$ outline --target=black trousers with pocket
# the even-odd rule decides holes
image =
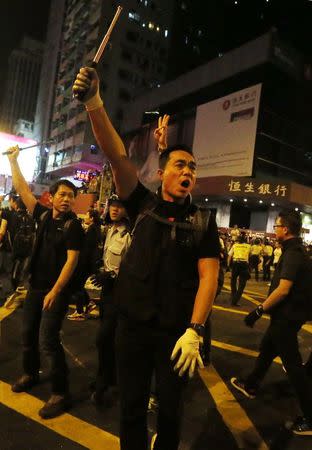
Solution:
[[[302,364],[302,360],[298,345],[298,333],[305,321],[302,321],[281,319],[273,318],[262,339],[260,346],[260,352],[257,358],[254,369],[246,379],[246,386],[257,389],[265,376],[275,357],[280,357],[286,370],[289,380],[294,389],[304,416],[312,423],[312,382],[308,375],[306,370]]]
[[[156,321],[144,322],[136,322],[124,319],[120,319],[117,327],[116,346],[117,369],[120,393],[120,436],[121,450],[147,450],[148,441],[147,436],[147,413],[151,384],[152,375],[155,374],[157,395],[159,407],[157,425],[157,438],[154,446],[154,450],[177,450],[179,445],[181,421],[183,406],[182,396],[187,378],[185,374],[182,378],[173,370],[174,364],[170,359],[171,354],[176,342],[182,333],[174,333],[160,328]]]
[[[231,293],[232,297],[231,301],[233,305],[238,303],[245,288],[247,281],[250,277],[248,263],[246,262],[238,262],[234,261],[232,265],[231,284]]]
[[[98,366],[96,378],[96,390],[99,394],[107,390],[107,388],[116,384],[116,368],[115,345],[115,339],[117,324],[117,312],[116,307],[113,302],[112,288],[110,291],[102,291],[100,305],[100,323],[97,334],[96,340],[96,344],[98,355]]]
[[[62,395],[67,393],[68,389],[68,370],[65,358],[65,355],[60,336],[61,327],[68,308],[69,295],[66,293],[60,294],[50,309],[42,310],[44,298],[49,290],[38,290],[30,288],[25,299],[23,307],[22,339],[23,355],[23,365],[24,373],[30,375],[38,375],[40,367],[40,361],[39,342],[40,348],[47,358],[50,366],[50,376],[52,388],[52,393]]]

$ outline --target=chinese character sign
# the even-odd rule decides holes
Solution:
[[[230,192],[236,192],[241,191],[241,188],[240,181],[235,181],[231,180],[231,182],[229,184],[229,188]]]
[[[233,193],[238,192],[242,194],[255,194],[261,197],[269,196],[270,198],[275,197],[287,197],[289,188],[286,184],[269,183],[257,181],[244,181],[241,179],[231,179],[228,183],[227,187],[227,191]]]

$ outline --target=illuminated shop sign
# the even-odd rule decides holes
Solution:
[[[90,182],[93,178],[97,176],[99,174],[95,171],[89,170],[84,170],[78,169],[75,171],[74,178],[76,180],[86,182]]]
[[[251,194],[255,194],[262,197],[268,196],[269,197],[288,198],[289,194],[289,185],[276,182],[258,181],[253,180],[251,181],[245,179],[233,178],[228,182],[227,189],[228,193],[242,194],[246,195]]]

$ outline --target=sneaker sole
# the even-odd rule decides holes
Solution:
[[[298,436],[312,436],[312,430],[299,432],[300,431],[292,430],[293,434],[297,435]]]
[[[250,399],[253,399],[257,396],[253,395],[249,394],[249,393],[242,388],[241,388],[236,384],[235,383],[236,378],[234,376],[230,381],[233,387],[245,395],[246,397]]]
[[[66,319],[73,321],[84,321],[87,319],[85,318],[69,318],[69,317]]]

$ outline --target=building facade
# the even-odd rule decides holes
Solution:
[[[9,75],[6,83],[2,109],[2,123],[5,131],[12,133],[15,125],[20,118],[30,122],[34,122],[39,85],[41,65],[42,63],[43,43],[27,37],[24,37],[19,47],[11,53],[8,63],[9,67],[8,72]]]
[[[52,2],[47,43],[48,50],[43,69],[41,83],[49,91],[48,98],[53,94],[53,99],[49,104],[48,110],[42,106],[45,96],[42,88],[41,105],[37,110],[36,126],[41,127],[41,139],[53,139],[47,158],[46,171],[51,177],[70,176],[77,170],[101,170],[103,163],[103,156],[97,149],[83,105],[79,104],[72,96],[72,85],[79,68],[91,62],[98,46],[105,34],[117,8],[118,2],[95,0],[71,0],[65,3],[60,0]],[[166,75],[170,32],[174,1],[160,0],[156,2],[149,0],[126,0],[121,3],[123,11],[97,69],[101,79],[101,91],[109,114],[118,129],[128,112],[128,103],[140,93],[162,84],[166,79]],[[56,72],[53,80],[52,60],[48,58],[52,51],[53,64],[55,61]],[[41,123],[50,123],[48,131]],[[48,89],[46,85],[53,86],[52,91]],[[49,121],[46,114],[50,114]],[[54,30],[57,22],[57,31]]]
[[[139,98],[130,105],[128,116],[124,123],[123,132],[126,139],[129,154],[140,168],[141,179],[154,189],[157,182],[155,176],[157,165],[157,156],[153,134],[157,122],[147,123],[144,111],[153,110],[171,115],[171,124],[168,131],[170,144],[181,143],[193,146],[198,107],[208,102],[225,97],[229,102],[235,92],[262,83],[262,89],[257,128],[255,136],[252,177],[229,176],[209,177],[199,177],[195,191],[196,199],[215,210],[219,227],[228,227],[236,224],[240,227],[260,231],[272,232],[273,219],[280,209],[286,207],[296,209],[307,215],[312,214],[312,159],[311,155],[312,133],[311,126],[312,114],[311,101],[312,93],[311,84],[304,79],[304,66],[300,55],[279,39],[275,32],[270,32],[195,69],[165,84],[159,89]]]

